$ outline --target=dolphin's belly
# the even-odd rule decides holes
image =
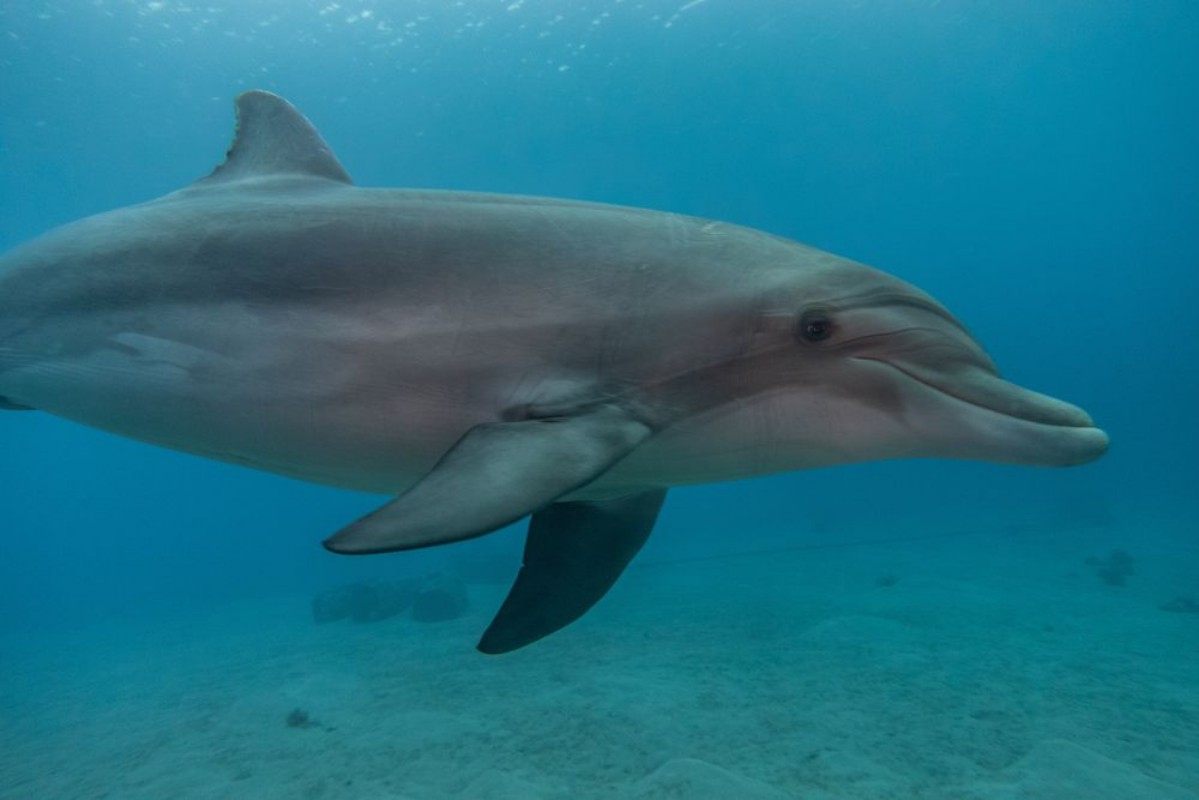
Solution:
[[[479,403],[431,402],[428,394],[383,393],[350,387],[338,392],[327,386],[312,391],[295,385],[246,382],[199,381],[165,364],[151,370],[130,370],[127,365],[93,358],[86,362],[41,363],[32,371],[18,370],[7,376],[5,391],[38,409],[109,432],[177,450],[320,483],[365,491],[394,492],[404,489],[432,466],[439,456],[470,427],[493,418],[492,410]]]
[[[101,325],[76,320],[73,329],[44,329],[38,358],[12,359],[0,373],[0,395],[74,421],[149,443],[315,482],[365,491],[397,493],[426,473],[446,450],[474,425],[499,421],[512,410],[587,395],[594,380],[585,370],[550,365],[546,355],[555,349],[537,334],[497,336],[495,329],[457,325],[453,334],[410,320],[409,329],[388,323],[368,324],[371,312],[321,319],[294,310],[250,313],[234,307],[175,313],[170,329],[105,317]]]
[[[0,393],[47,412],[123,436],[214,459],[337,487],[397,494],[428,472],[443,454],[473,426],[500,421],[524,408],[594,400],[613,374],[633,375],[636,365],[620,364],[609,353],[604,373],[551,359],[556,346],[533,334],[498,336],[494,329],[459,330],[453,338],[423,326],[408,335],[393,328],[347,332],[350,322],[295,326],[282,322],[293,313],[244,319],[244,312],[227,310],[214,328],[211,309],[187,323],[177,314],[175,330],[147,333],[125,330],[60,332],[56,357],[43,357],[0,372]],[[642,488],[736,478],[771,471],[771,465],[745,455],[755,437],[766,453],[770,443],[742,423],[710,422],[699,416],[660,433],[605,476],[574,497],[598,497]]]

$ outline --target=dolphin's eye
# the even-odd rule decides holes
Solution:
[[[802,317],[799,322],[798,331],[800,338],[808,342],[820,342],[826,340],[832,335],[834,328],[832,320],[826,312],[810,312]]]

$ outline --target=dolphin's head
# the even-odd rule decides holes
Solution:
[[[781,436],[809,442],[844,460],[902,456],[951,457],[1036,465],[1073,465],[1088,462],[1105,453],[1109,439],[1082,409],[1003,379],[990,357],[956,317],[925,292],[881,271],[837,258],[824,258],[790,274],[766,315],[776,340],[771,357],[782,377],[782,386],[769,394],[799,415]]]
[[[910,457],[960,458],[1019,464],[1059,466],[1081,464],[1097,458],[1107,450],[1108,436],[1079,408],[1004,380],[990,357],[956,317],[924,291],[881,271],[797,245],[795,262],[774,274],[754,334],[754,343],[695,383],[721,388],[706,394],[701,408],[664,434],[688,482],[878,459]]]

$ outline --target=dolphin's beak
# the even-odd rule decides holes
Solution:
[[[995,363],[962,323],[933,298],[911,286],[890,279],[886,289],[863,293],[842,304],[841,319],[850,336],[837,349],[852,359],[885,369],[903,402],[902,416],[908,431],[927,444],[924,454],[1034,465],[1062,466],[1086,463],[1106,453],[1109,439],[1086,412],[1071,404],[1022,387],[1001,377]]]
[[[1090,415],[1075,405],[1012,383],[987,370],[975,369],[954,375],[953,379],[940,385],[929,385],[961,402],[977,408],[984,421],[990,415],[998,416],[986,427],[1002,429],[1015,442],[1034,444],[1029,457],[1020,456],[1019,461],[1063,466],[1082,464],[1096,459],[1106,452],[1109,442],[1107,434],[1096,427]],[[909,376],[917,380],[922,378],[909,372]]]
[[[873,362],[873,367],[884,367],[909,401],[904,414],[908,424],[929,446],[927,455],[957,457],[1025,464],[1062,466],[1086,463],[1100,457],[1108,448],[1108,437],[1084,410],[1066,402],[1022,387],[1001,377],[994,362],[964,326],[939,303],[913,289],[860,304],[858,328],[868,333],[845,343],[841,351],[859,362]],[[868,335],[884,324],[892,329],[888,335]]]
[[[1095,427],[1092,418],[1079,407],[1044,394],[1027,389],[1002,378],[988,365],[964,365],[950,371],[929,369],[916,362],[901,360],[888,360],[888,364],[912,379],[963,402],[1018,419],[1045,425],[1082,428]]]
[[[1067,402],[1027,389],[1000,377],[988,359],[966,360],[948,366],[943,363],[924,364],[918,359],[865,357],[888,367],[918,385],[911,387],[926,400],[919,403],[923,413],[937,429],[952,420],[957,433],[952,443],[952,451],[938,454],[1033,465],[1064,466],[1083,464],[1098,458],[1108,450],[1109,438],[1084,410]]]

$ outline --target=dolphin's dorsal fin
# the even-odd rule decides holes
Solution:
[[[224,162],[209,175],[196,183],[208,186],[258,177],[292,175],[325,179],[351,184],[351,179],[314,126],[292,105],[283,98],[269,92],[254,90],[239,95],[236,100],[236,128],[234,138]]]

